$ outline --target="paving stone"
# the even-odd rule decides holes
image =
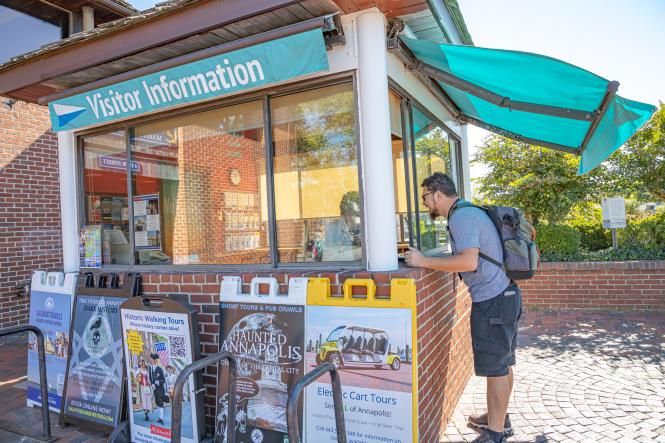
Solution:
[[[665,316],[658,313],[625,312],[593,313],[577,311],[539,311],[536,318],[526,314],[521,325],[518,351],[518,364],[515,368],[515,388],[509,407],[516,434],[509,441],[522,443],[543,442],[665,442],[665,349],[661,344],[665,331]],[[467,407],[485,409],[485,384],[483,379],[474,376],[467,386],[459,403]],[[460,435],[448,427],[443,441],[451,442]],[[452,420],[465,420],[456,414]]]

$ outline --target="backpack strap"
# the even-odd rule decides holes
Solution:
[[[448,213],[448,224],[449,226],[450,219],[456,210],[466,207],[474,207],[482,210],[487,214],[487,208],[472,203],[461,199],[457,199],[457,200],[450,209]],[[483,253],[479,251],[479,257],[480,257],[500,268],[504,269],[504,264]],[[454,239],[448,225],[447,228],[448,234],[454,243]],[[492,222],[493,226],[495,224]]]

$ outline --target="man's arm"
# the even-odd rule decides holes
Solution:
[[[479,256],[479,248],[468,248],[461,251],[454,255],[445,257],[429,257],[425,256],[418,250],[410,247],[405,253],[406,264],[413,267],[422,267],[438,271],[457,272],[472,272],[477,269]]]

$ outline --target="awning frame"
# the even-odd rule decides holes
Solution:
[[[582,153],[586,148],[607,110],[619,87],[619,81],[610,81],[599,107],[595,110],[591,111],[559,107],[512,100],[444,71],[423,62],[413,55],[410,51],[392,31],[387,40],[388,51],[399,57],[408,70],[417,73],[420,77],[442,82],[500,107],[514,110],[589,122],[591,123],[581,145],[577,148],[525,137],[519,134],[500,128],[464,114],[448,95],[441,91],[446,98],[447,106],[453,113],[457,119],[464,123],[471,123],[482,128],[518,141],[578,155]]]

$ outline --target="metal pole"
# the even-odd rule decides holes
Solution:
[[[40,381],[40,387],[42,402],[42,413],[43,429],[42,434],[45,439],[51,440],[52,438],[50,424],[48,397],[48,389],[46,368],[44,336],[40,328],[32,325],[23,325],[19,326],[10,327],[0,330],[0,337],[12,335],[28,331],[32,332],[37,336],[38,348],[38,354]]]
[[[237,360],[230,352],[220,352],[194,362],[184,368],[177,378],[174,387],[174,393],[172,409],[171,440],[172,443],[181,443],[182,403],[183,387],[190,375],[218,362],[225,359],[228,360],[229,368],[229,399],[228,406],[229,410],[226,443],[235,443],[236,398]]]
[[[343,398],[339,374],[336,368],[331,363],[327,362],[320,365],[306,375],[294,385],[288,398],[287,405],[287,420],[289,443],[301,443],[297,411],[298,407],[298,402],[300,395],[306,386],[310,384],[327,372],[330,373],[333,391],[333,402],[335,415],[337,438],[338,443],[347,443],[344,417],[343,402]]]
[[[612,241],[613,249],[616,250],[618,249],[617,235],[616,228],[612,228],[611,230],[612,234]]]

